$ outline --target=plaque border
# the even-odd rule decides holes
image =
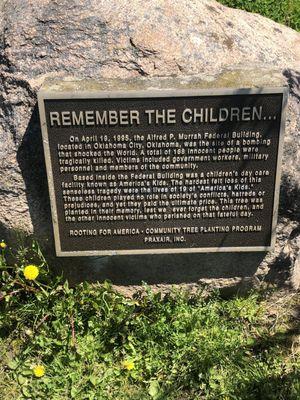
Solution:
[[[115,90],[98,90],[70,91],[68,90],[64,91],[45,89],[40,89],[37,95],[46,167],[50,200],[53,229],[56,254],[61,257],[76,256],[99,256],[122,255],[163,254],[188,253],[253,252],[266,252],[274,249],[276,238],[276,230],[278,214],[279,198],[283,149],[283,144],[288,96],[288,86],[280,86],[278,87],[233,88],[197,89],[160,89],[152,88],[140,90],[123,90],[119,91]],[[51,160],[45,109],[44,100],[77,99],[86,99],[93,98],[106,99],[147,98],[151,97],[155,98],[170,97],[216,96],[229,95],[244,95],[247,94],[282,94],[281,122],[280,123],[278,148],[273,201],[272,222],[270,246],[244,246],[224,247],[176,248],[154,249],[118,250],[97,250],[65,251],[61,250],[61,244],[59,230],[59,226]]]

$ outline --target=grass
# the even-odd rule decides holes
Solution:
[[[93,284],[83,283],[71,289],[59,278],[52,277],[38,246],[34,243],[31,249],[24,247],[14,251],[3,249],[0,259],[1,274],[0,315],[0,396],[1,400],[22,399],[46,399],[57,400],[82,399],[145,400],[232,399],[241,400],[268,399],[297,400],[300,395],[299,293],[254,292],[245,297],[238,297],[226,300],[204,288],[194,295],[177,289],[165,296],[153,293],[147,286],[132,298],[127,298],[114,291],[109,284]],[[28,264],[36,264],[39,274],[36,280],[25,279],[24,271]],[[45,375],[39,378],[35,376],[33,368],[41,364],[45,369]]]
[[[279,23],[284,24],[296,30],[300,31],[300,0],[217,0],[221,3],[225,5],[230,7],[242,9],[251,12],[257,13],[269,18]]]

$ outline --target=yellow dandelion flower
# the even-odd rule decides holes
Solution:
[[[134,362],[131,360],[124,360],[122,364],[123,369],[125,369],[129,371],[134,369],[135,367]]]
[[[29,280],[35,280],[39,274],[39,270],[37,266],[33,265],[27,265],[24,269],[23,273],[24,273],[25,278]]]
[[[7,244],[3,241],[0,242],[0,247],[1,249],[5,249],[7,246]]]
[[[35,377],[39,378],[44,376],[45,374],[45,367],[41,365],[38,365],[33,368],[33,373]]]

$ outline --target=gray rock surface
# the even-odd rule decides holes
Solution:
[[[161,288],[183,283],[193,286],[200,281],[213,282],[222,286],[235,285],[255,280],[268,280],[272,282],[288,282],[295,287],[299,286],[300,156],[300,34],[261,16],[227,8],[211,0],[150,0],[146,2],[137,0],[39,0],[5,0],[0,3],[0,238],[19,231],[36,235],[50,250],[52,245],[52,228],[40,129],[36,103],[36,93],[45,79],[50,77],[105,78],[125,78],[182,75],[197,75],[212,81],[221,74],[229,86],[240,86],[235,70],[254,71],[259,76],[271,69],[281,75],[290,88],[282,177],[278,239],[275,251],[267,256],[263,254],[201,255],[170,257],[166,256],[136,257],[59,260],[53,259],[53,265],[69,263],[74,266],[66,272],[73,281],[86,278],[95,279],[111,278],[117,285],[132,289],[143,279]]]

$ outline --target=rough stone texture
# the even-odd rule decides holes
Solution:
[[[204,0],[151,0],[147,2],[135,0],[39,0],[5,0],[0,3],[0,236],[10,235],[17,230],[36,235],[50,250],[52,245],[52,228],[39,122],[36,104],[36,92],[46,78],[74,76],[78,78],[125,78],[179,75],[198,75],[211,82],[221,73],[225,86],[241,86],[236,70],[249,70],[262,78],[270,68],[282,76],[290,88],[282,177],[278,239],[275,251],[267,255],[260,253],[210,255],[127,257],[52,260],[53,264],[69,264],[66,274],[73,279],[101,279],[108,277],[125,290],[134,288],[142,279],[161,288],[183,283],[194,287],[199,281],[212,282],[222,286],[243,285],[253,281],[288,282],[295,287],[299,286],[300,159],[299,145],[300,141],[300,34],[260,16],[227,8],[214,1]]]

